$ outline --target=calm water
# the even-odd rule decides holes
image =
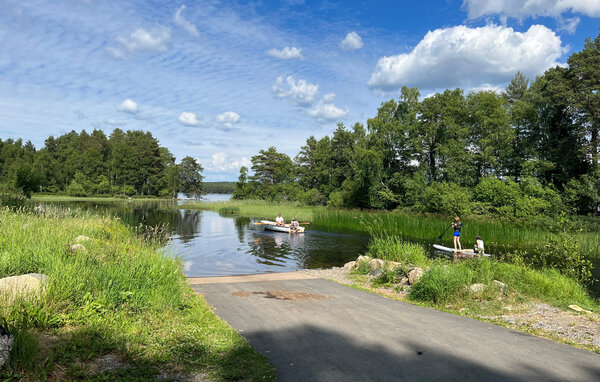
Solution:
[[[145,225],[152,226],[163,224],[172,238],[168,248],[171,253],[182,258],[186,275],[191,276],[208,276],[231,275],[289,271],[314,268],[338,266],[354,259],[365,250],[368,238],[363,236],[336,234],[307,229],[304,234],[291,234],[267,231],[260,225],[252,224],[256,221],[244,217],[221,216],[216,212],[179,209],[174,202],[138,202],[134,201],[117,202],[71,202],[59,204],[93,210],[99,210],[118,217],[131,226]]]

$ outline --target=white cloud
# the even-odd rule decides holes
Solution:
[[[123,112],[134,114],[138,113],[139,109],[138,104],[130,99],[127,99],[117,106],[117,110]]]
[[[291,47],[285,47],[280,50],[275,49],[271,49],[266,52],[269,55],[281,59],[299,59],[303,61],[304,57],[301,52],[301,48]]]
[[[229,111],[224,113],[217,116],[217,122],[223,123],[225,126],[231,128],[233,124],[239,123],[240,119],[240,115],[235,112]]]
[[[562,31],[564,31],[570,34],[574,34],[580,22],[581,21],[579,17],[575,17],[571,18],[565,18],[567,19],[559,18],[558,21],[558,25],[557,30]]]
[[[201,122],[197,117],[195,113],[189,112],[183,112],[179,115],[178,119],[182,124],[190,126],[197,126],[201,124]]]
[[[308,114],[313,117],[322,122],[327,122],[340,119],[345,116],[349,113],[348,109],[343,110],[334,105],[335,97],[335,93],[326,93],[322,98],[320,102],[313,108],[307,111]]]
[[[187,31],[192,35],[198,38],[199,34],[199,33],[195,25],[190,22],[183,17],[182,13],[183,11],[186,7],[185,5],[181,5],[181,7],[177,9],[177,10],[174,16],[174,22],[178,25],[185,29]]]
[[[545,16],[558,17],[566,12],[579,13],[592,17],[600,17],[600,0],[463,0],[463,8],[467,9],[469,19],[490,15],[502,15],[510,17],[521,18],[531,16]]]
[[[313,103],[315,97],[318,92],[319,85],[309,83],[304,79],[295,80],[291,75],[284,79],[284,76],[279,76],[272,88],[273,91],[276,96],[281,99],[286,98],[297,105],[305,107]]]
[[[356,50],[362,48],[363,46],[362,38],[355,32],[353,31],[354,32],[349,32],[344,39],[340,43],[340,47],[344,50]]]
[[[210,165],[206,166],[206,170],[212,172],[220,172],[238,169],[242,166],[251,167],[251,161],[244,157],[237,160],[230,161],[228,155],[223,152],[217,152],[212,155]]]
[[[117,39],[129,52],[142,51],[146,51],[161,52],[166,51],[171,35],[170,29],[164,26],[158,26],[149,31],[142,28],[136,29],[127,37],[118,37]],[[117,48],[110,48],[114,50]]]
[[[495,85],[507,83],[518,70],[530,77],[534,77],[550,67],[556,65],[556,60],[566,52],[559,37],[550,29],[541,25],[532,25],[526,33],[516,32],[511,28],[503,26],[489,25],[479,28],[472,28],[461,26],[436,30],[428,32],[421,42],[409,53],[380,58],[368,83],[369,87],[384,90],[395,90],[402,86],[415,86],[425,89],[435,89],[459,87],[474,87],[486,84]]]

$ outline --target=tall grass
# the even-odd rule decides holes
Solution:
[[[423,267],[428,265],[430,261],[427,257],[425,249],[422,245],[415,243],[407,242],[394,235],[380,235],[372,238],[367,250],[367,255],[376,258],[389,261],[396,261],[408,265],[413,265]]]
[[[211,210],[215,211],[235,209],[239,215],[249,217],[263,219],[274,220],[278,213],[282,213],[283,217],[288,221],[293,217],[300,221],[313,221],[313,215],[317,207],[302,206],[297,203],[287,202],[274,202],[258,200],[231,200],[233,201],[213,202],[185,202],[179,206],[182,208],[191,209]]]
[[[79,380],[91,360],[107,353],[115,353],[134,366],[125,377],[130,379],[151,378],[165,370],[205,370],[216,379],[274,380],[273,370],[264,357],[255,352],[239,335],[215,316],[202,298],[192,292],[181,269],[181,260],[171,258],[157,248],[161,240],[154,235],[136,235],[118,220],[72,211],[58,211],[43,216],[5,210],[0,210],[0,277],[29,273],[42,273],[49,276],[46,292],[37,298],[0,305],[0,322],[4,322],[17,334],[13,360],[6,377],[24,374],[31,380],[51,378],[56,369],[69,370],[62,380]],[[32,362],[30,357],[35,348],[28,333],[46,331],[58,337],[58,344],[50,350],[42,346]],[[80,242],[87,250],[74,251],[70,247],[81,234],[90,239]],[[32,366],[41,364],[48,366],[42,369]]]
[[[475,283],[481,283],[488,286],[486,298],[497,300],[499,290],[494,287],[493,281],[497,280],[506,284],[510,292],[514,293],[513,300],[518,301],[538,300],[557,306],[565,308],[571,304],[577,304],[590,309],[598,311],[600,306],[576,280],[563,275],[555,270],[535,270],[518,264],[504,263],[488,259],[481,259],[477,261],[467,261],[455,264],[439,261],[435,262],[419,281],[412,287],[409,297],[414,300],[428,302],[436,304],[445,304],[449,302],[463,302],[472,299],[481,299],[482,296],[472,294],[467,287]]]

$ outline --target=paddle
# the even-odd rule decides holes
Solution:
[[[307,224],[307,225],[312,223],[309,222],[302,222],[297,224]]]
[[[444,234],[448,231],[448,229],[452,227],[452,225],[448,227],[437,237],[436,241],[438,241],[439,242]]]

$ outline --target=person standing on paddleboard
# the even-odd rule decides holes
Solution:
[[[459,249],[460,250],[462,251],[462,247],[460,241],[461,232],[462,228],[462,224],[460,219],[459,217],[455,217],[455,221],[452,225],[452,227],[454,231],[454,250],[456,253]]]

